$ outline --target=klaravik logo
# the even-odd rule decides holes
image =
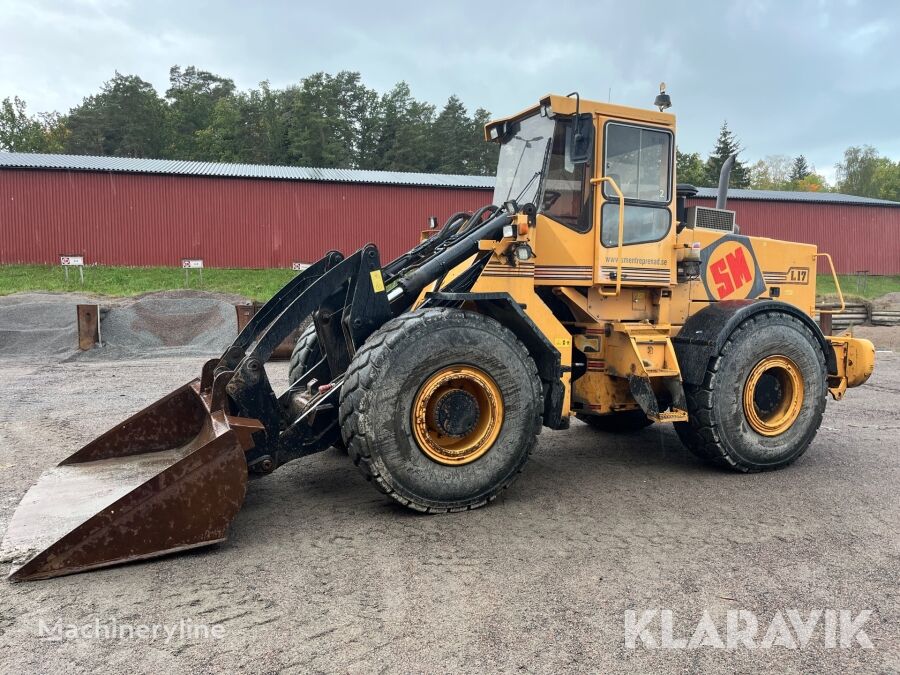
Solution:
[[[846,609],[778,610],[767,616],[760,616],[748,610],[729,610],[717,621],[707,609],[695,623],[688,617],[677,617],[670,609],[650,609],[639,613],[633,609],[624,612],[624,636],[626,649],[694,649],[708,647],[723,649],[769,649],[773,648],[804,649],[811,645],[828,649],[873,649],[874,645],[864,630],[864,625],[872,614],[872,609],[855,612]]]
[[[726,235],[701,251],[701,261],[704,266],[705,272],[702,278],[709,297],[714,300],[727,300],[753,298],[765,291],[765,284],[749,239],[736,235]]]

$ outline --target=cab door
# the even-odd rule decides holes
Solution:
[[[664,286],[673,283],[676,265],[673,253],[675,237],[674,153],[674,136],[672,128],[643,122],[600,116],[598,127],[600,142],[596,144],[598,175],[608,177],[615,181],[624,196],[623,243],[619,255],[618,238],[620,204],[616,192],[607,180],[597,185],[595,222],[601,225],[596,228],[594,283],[605,286],[615,284],[617,274],[621,273],[621,285]]]

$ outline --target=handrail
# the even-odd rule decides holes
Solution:
[[[623,194],[615,181],[610,175],[597,178],[592,178],[590,182],[594,186],[598,185],[603,182],[608,181],[617,195],[619,204],[618,235],[618,241],[616,261],[616,280],[615,291],[611,293],[602,291],[602,284],[598,292],[604,296],[616,296],[620,295],[621,285],[622,249],[623,245],[624,229],[624,210],[625,206]],[[600,226],[601,236],[601,247],[602,245],[602,208],[601,211],[601,222]],[[600,271],[602,276],[602,264],[600,264]]]
[[[835,285],[836,291],[838,295],[840,303],[840,308],[835,310],[818,309],[819,313],[836,314],[843,312],[846,307],[844,299],[832,259],[829,253],[816,253],[813,258],[825,257],[827,259]]]

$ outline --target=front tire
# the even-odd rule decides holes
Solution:
[[[375,332],[355,355],[342,386],[340,408],[341,430],[350,455],[365,477],[398,502],[418,511],[441,512],[474,509],[491,501],[519,475],[536,443],[542,420],[542,389],[536,366],[524,346],[512,332],[486,316],[462,310],[430,308],[412,311],[391,321]]]
[[[314,325],[310,323],[297,339],[289,363],[288,377],[290,384],[294,384],[313,366],[322,358]]]
[[[823,353],[810,329],[798,319],[784,313],[769,312],[749,318],[735,330],[718,353],[709,362],[702,386],[685,385],[689,421],[675,424],[676,431],[685,446],[707,462],[745,472],[777,469],[791,464],[805,452],[815,436],[821,422],[826,402],[826,367]]]

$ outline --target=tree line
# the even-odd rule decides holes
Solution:
[[[751,164],[739,160],[741,149],[740,143],[725,121],[722,126],[713,149],[704,161],[699,152],[688,153],[676,150],[677,177],[679,182],[692,184],[699,187],[717,187],[721,168],[731,154],[738,153],[729,181],[729,187],[763,190],[818,192],[832,191],[841,193],[896,201],[900,201],[900,163],[882,156],[871,146],[851,146],[845,150],[842,160],[836,164],[836,183],[832,186],[815,169],[802,154],[792,158],[785,155],[770,155]]]
[[[245,91],[238,90],[232,80],[192,66],[170,68],[168,89],[161,96],[150,83],[137,76],[118,74],[66,113],[53,112],[29,115],[25,101],[11,96],[0,102],[0,150],[323,167],[482,175],[494,175],[498,146],[483,141],[483,126],[490,118],[490,112],[478,107],[471,115],[458,96],[450,96],[442,108],[416,99],[404,81],[382,94],[364,85],[359,72],[316,73],[280,90],[266,82]],[[875,148],[851,146],[836,167],[837,182],[832,187],[803,156],[772,155],[751,164],[739,158],[732,170],[730,187],[767,190],[830,191],[900,201],[900,163],[880,155]],[[715,188],[723,162],[731,153],[741,153],[740,141],[725,122],[708,157],[676,150],[678,182]]]
[[[239,92],[232,80],[194,67],[171,67],[168,88],[162,96],[140,76],[118,74],[64,115],[57,112],[28,115],[25,102],[18,97],[6,98],[0,106],[0,150],[285,165],[481,175],[493,175],[499,147],[484,141],[483,128],[491,113],[479,107],[470,115],[460,98],[451,95],[441,108],[414,98],[407,83],[401,81],[383,95],[364,85],[358,72],[341,71],[335,75],[319,72],[304,78],[297,84],[278,89],[263,81],[257,88]]]

